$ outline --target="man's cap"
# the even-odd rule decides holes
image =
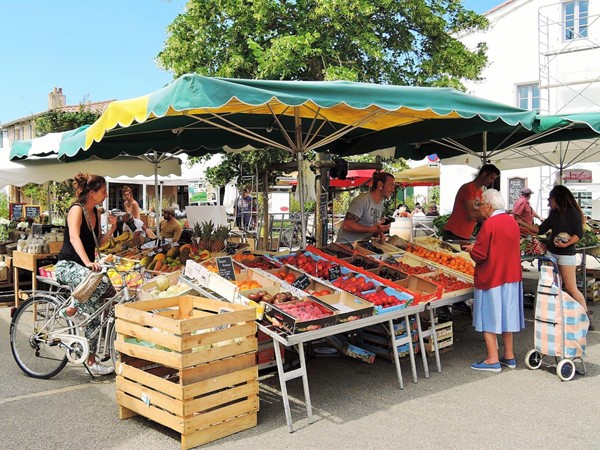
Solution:
[[[173,216],[175,216],[175,212],[174,208],[170,207],[166,207],[168,208],[163,208],[162,211],[164,213],[166,212]]]
[[[534,192],[529,188],[526,188],[522,189],[521,193],[523,194],[521,195],[530,195]]]

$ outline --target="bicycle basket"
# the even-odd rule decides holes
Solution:
[[[90,271],[77,287],[72,291],[72,297],[82,304],[88,301],[92,294],[102,281],[104,274],[101,272],[94,272]]]

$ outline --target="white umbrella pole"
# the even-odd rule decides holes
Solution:
[[[158,184],[158,162],[156,158],[156,151],[154,154],[154,181],[155,191],[156,205],[155,209],[156,231],[156,238],[159,239],[160,237],[160,226],[161,208],[160,208],[162,201],[162,188],[161,190],[161,194],[159,199]]]
[[[302,237],[301,244],[302,249],[306,249],[306,226],[305,207],[304,203],[305,199],[305,191],[303,167],[303,153],[304,149],[302,143],[302,125],[299,113],[299,109],[295,107],[295,130],[296,150],[296,154],[298,166],[298,184],[300,199],[301,230]]]

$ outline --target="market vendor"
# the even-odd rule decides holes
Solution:
[[[499,169],[495,166],[491,164],[485,164],[480,170],[476,178],[472,181],[461,186],[455,198],[454,206],[451,214],[443,230],[442,236],[443,240],[471,240],[476,223],[485,219],[480,210],[483,187],[491,185],[500,175]]]
[[[175,212],[174,208],[168,208],[162,209],[163,219],[160,223],[160,238],[167,238],[172,240],[172,242],[177,242],[181,235],[183,230],[181,225],[175,216]]]
[[[350,242],[368,240],[374,236],[383,239],[383,234],[389,231],[390,225],[384,225],[382,219],[384,215],[384,199],[389,198],[393,193],[395,189],[395,179],[392,174],[385,172],[374,172],[371,185],[370,191],[365,193],[360,194],[351,202],[337,237],[336,242]]]
[[[530,188],[524,188],[521,192],[521,196],[514,204],[511,212],[515,215],[519,216],[523,221],[529,224],[533,224],[535,218],[542,220],[540,216],[536,213],[532,207],[529,202],[531,196],[533,192]]]

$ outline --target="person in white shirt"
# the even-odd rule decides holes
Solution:
[[[145,226],[142,220],[133,217],[128,213],[122,214],[123,227],[123,231],[130,231],[133,235],[133,245],[137,246],[144,243],[148,239],[155,239],[156,237],[155,233],[150,229]]]

